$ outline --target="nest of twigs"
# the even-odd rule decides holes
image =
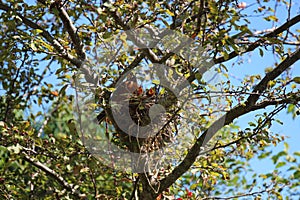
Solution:
[[[161,95],[160,92],[157,88],[151,88],[151,89],[144,91],[140,89],[131,93],[127,93],[130,97],[123,101],[130,101],[125,103],[121,101],[114,103],[119,106],[116,114],[119,115],[117,123],[111,113],[111,110],[108,111],[108,117],[116,129],[116,133],[113,134],[112,141],[120,147],[135,153],[148,153],[160,149],[170,142],[172,142],[177,132],[177,128],[179,117],[178,113],[178,108],[176,108],[177,99],[173,93],[167,90]],[[157,112],[151,113],[151,107],[156,105],[159,105],[163,107],[165,112],[161,113]],[[137,128],[137,126],[145,128],[141,137]],[[129,109],[129,113],[132,120],[133,121],[129,122],[127,114],[124,110]],[[123,124],[121,129],[118,124]],[[125,126],[125,128],[128,132],[123,131]],[[133,133],[129,132],[133,131]]]

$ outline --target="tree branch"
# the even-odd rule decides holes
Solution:
[[[278,100],[267,101],[263,101],[255,105],[251,106],[252,109],[255,110],[266,108],[268,106],[275,105],[288,104],[298,102],[300,102],[300,93],[299,95],[299,93],[294,94],[294,95],[287,98],[282,99]],[[296,96],[296,94],[298,94],[299,96]]]
[[[300,21],[300,15],[298,15],[296,16],[279,27],[275,29],[271,32],[266,34],[260,39],[255,42],[248,47],[244,52],[248,52],[252,51],[258,47],[264,42],[266,38],[270,38],[274,37],[283,32]],[[225,61],[227,61],[239,55],[240,54],[234,51],[229,54],[227,59],[226,60],[224,56],[214,59],[214,63],[216,64],[221,63]]]
[[[250,106],[254,105],[259,98],[259,93],[262,93],[267,87],[269,81],[272,80],[273,80],[286,70],[297,61],[300,59],[300,49],[299,49],[294,52],[294,53],[290,55],[284,60],[274,69],[270,72],[266,74],[264,78],[254,87],[253,92],[258,94],[253,94],[249,96],[246,102],[246,105]]]
[[[161,186],[159,190],[159,193],[163,191],[169,187],[181,176],[190,168],[195,161],[199,154],[201,149],[201,147],[205,146],[210,139],[225,125],[230,124],[235,119],[245,114],[255,110],[260,109],[267,105],[263,102],[255,106],[256,101],[258,100],[261,92],[265,90],[269,81],[273,80],[279,76],[282,72],[288,68],[298,60],[300,59],[300,51],[299,49],[292,54],[292,55],[288,57],[282,62],[272,71],[265,76],[256,86],[253,90],[254,94],[250,95],[246,101],[246,105],[238,105],[233,108],[220,118],[213,123],[196,141],[195,143],[189,151],[183,161],[176,167],[174,169],[168,176],[161,180]]]
[[[130,39],[133,42],[139,47],[144,47],[148,46],[144,44],[140,39],[135,36],[135,33],[131,34],[130,30],[131,28],[131,27],[124,23],[121,18],[122,17],[119,17],[116,11],[110,11],[109,8],[106,7],[107,11],[116,22],[119,26],[120,26],[126,31],[130,31],[128,32],[127,32]],[[154,52],[149,48],[143,48],[140,50],[142,50],[151,61],[151,62],[155,63],[159,63],[160,60]]]
[[[218,199],[223,200],[236,199],[242,197],[252,196],[264,193],[268,193],[275,190],[274,188],[269,188],[271,189],[266,189],[259,191],[248,193],[239,194],[234,196],[226,197],[208,197],[202,199],[204,200],[216,200]],[[277,190],[285,187],[288,185],[283,185],[282,187],[278,188],[275,189]]]
[[[277,112],[272,111],[272,114],[273,116],[279,112],[285,107],[284,104],[294,103],[296,102],[300,102],[300,94],[299,92],[297,93],[299,96],[291,95],[287,98],[269,101],[263,101],[253,106],[252,107],[252,111],[253,111],[266,108],[266,107],[274,105],[282,105],[281,108],[274,110]],[[236,144],[243,140],[253,136],[257,134],[257,132],[255,132],[249,136],[243,136],[235,140],[225,144],[221,145],[215,146],[212,148],[203,152],[201,152],[201,155],[204,155],[208,153],[217,149],[225,148],[234,145],[232,144]],[[263,121],[266,120],[265,118]]]
[[[74,195],[75,195],[80,198],[87,195],[82,194],[77,190],[62,177],[57,173],[53,170],[41,163],[42,162],[36,161],[24,152],[21,153],[24,155],[24,160],[25,160],[33,165],[43,171],[50,176],[59,182],[63,187],[69,191]]]
[[[11,12],[15,13],[18,17],[20,17],[25,25],[33,29],[37,30],[38,29],[43,31],[39,34],[48,41],[55,49],[57,51],[61,54],[62,57],[69,61],[76,66],[79,67],[81,66],[83,62],[79,59],[76,58],[67,52],[67,51],[59,42],[59,41],[54,38],[48,31],[44,29],[36,23],[25,17],[19,13],[12,9],[8,6],[2,3],[2,1],[0,1],[0,10],[3,10],[7,12]]]
[[[25,17],[0,1],[0,10],[3,10],[7,12],[13,12],[22,19],[23,23],[27,26],[33,29],[38,29],[43,31],[39,34],[53,46],[55,50],[59,52],[59,55],[63,58],[64,58],[73,64],[82,71],[82,72],[85,76],[86,81],[90,83],[97,83],[98,79],[90,69],[86,67],[84,67],[85,56],[86,56],[83,50],[83,46],[76,32],[76,28],[75,28],[67,14],[63,8],[59,8],[62,9],[62,19],[74,44],[76,52],[79,55],[80,59],[79,59],[72,55],[60,44],[58,40],[53,37],[48,31],[44,29],[36,23]],[[39,0],[40,3],[46,3],[42,0]]]
[[[75,50],[81,61],[86,59],[86,55],[84,50],[84,46],[80,38],[77,33],[77,30],[69,16],[65,9],[64,9],[62,4],[60,1],[56,1],[51,5],[54,5],[53,9],[54,8],[56,8],[58,10],[59,16],[61,19],[66,29],[70,36],[75,48]],[[43,0],[37,0],[42,3],[45,1]]]

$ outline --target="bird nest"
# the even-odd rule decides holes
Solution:
[[[162,94],[162,88],[159,89],[154,87],[144,91],[139,87],[132,92],[121,93],[127,97],[116,98],[111,104],[110,108],[106,110],[107,114],[107,118],[113,125],[116,131],[112,136],[111,140],[120,147],[131,152],[140,153],[148,153],[160,149],[172,141],[177,133],[177,126],[179,122],[179,116],[178,112],[179,110],[176,105],[177,103],[177,99],[173,93],[165,88]],[[111,107],[114,106],[114,115],[112,112]],[[128,118],[128,112],[130,116],[130,121]],[[114,116],[118,116],[117,121]],[[158,108],[162,108],[164,109],[157,109]],[[165,111],[161,112],[161,110]]]

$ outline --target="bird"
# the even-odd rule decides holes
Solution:
[[[156,149],[161,149],[165,144],[173,141],[173,136],[176,135],[176,128],[179,118],[172,115],[178,108],[176,107],[177,97],[165,87],[163,93],[159,91],[161,87],[154,86],[144,90],[142,86],[138,84],[136,78],[131,77],[117,86],[111,97],[112,103],[116,103],[118,109],[115,110],[120,117],[118,122],[122,124],[123,128],[127,127],[130,131],[132,123],[128,121],[127,115],[128,111],[133,122],[139,126],[143,127],[147,126],[151,123],[150,127],[154,127],[161,122],[153,121],[151,117],[150,108],[156,104],[160,104],[166,109],[166,113],[160,116],[159,119],[162,119],[166,123],[155,135],[151,134],[147,138],[133,136],[125,132],[120,128],[118,123],[112,118],[112,114],[111,105],[97,115],[97,122],[100,124],[105,120],[114,126],[116,134],[113,134],[112,140],[114,141],[123,148],[127,148],[129,151],[138,153],[143,152],[150,152]],[[153,132],[153,130],[149,127],[149,131]],[[121,102],[126,100],[126,103]]]
[[[140,96],[143,92],[142,86],[139,85],[137,81],[136,77],[131,74],[130,74],[127,79],[127,80],[118,85],[112,95],[111,100],[113,100],[115,102],[121,102],[130,99],[132,95],[135,95]],[[103,122],[107,115],[105,111],[106,110],[102,110],[97,116],[97,120],[98,124],[101,124]]]

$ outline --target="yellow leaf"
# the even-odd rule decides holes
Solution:
[[[32,42],[31,42],[30,46],[33,51],[37,51],[37,49],[34,43]]]
[[[40,29],[36,29],[37,34],[38,33],[42,33],[44,31]]]
[[[272,71],[274,69],[272,67],[268,67],[266,68],[265,69],[265,73],[268,73]]]
[[[174,16],[174,12],[173,14],[168,8],[166,11],[167,14],[171,15],[169,16]]]
[[[160,83],[160,81],[158,80],[152,80],[152,83],[156,85],[159,85]]]
[[[276,82],[277,81],[271,80],[268,82],[268,87],[271,88],[274,86],[275,86]]]

